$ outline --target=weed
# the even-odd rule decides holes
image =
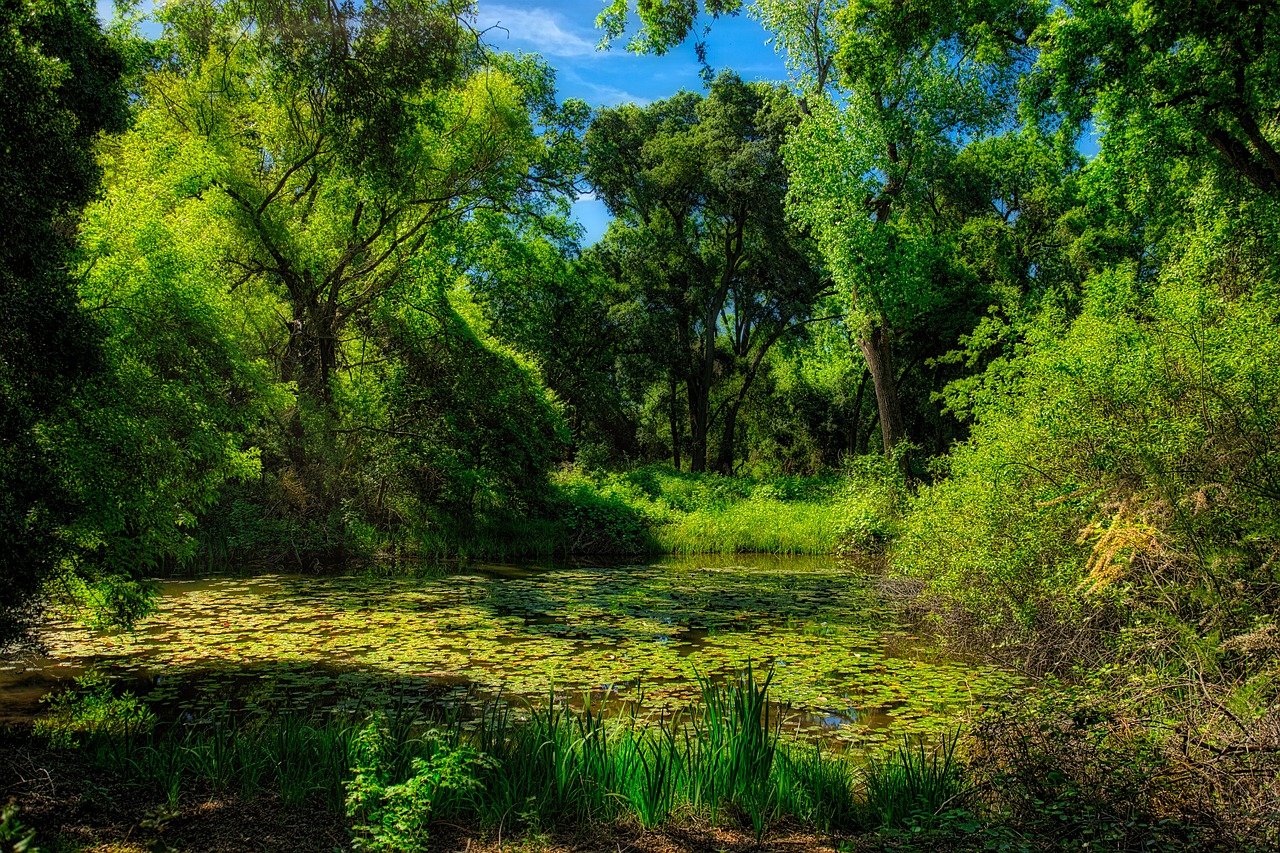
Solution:
[[[34,845],[35,831],[25,826],[18,818],[19,808],[11,801],[0,810],[0,853],[39,853],[39,849]]]
[[[578,711],[553,694],[517,721],[508,702],[493,702],[468,723],[459,714],[425,729],[423,707],[405,699],[357,724],[347,718],[282,714],[269,722],[239,722],[223,708],[192,723],[158,727],[146,733],[107,728],[95,730],[83,748],[94,758],[159,791],[172,811],[187,783],[200,781],[220,790],[237,789],[247,796],[273,785],[285,806],[320,805],[348,814],[362,850],[412,850],[424,844],[432,820],[462,820],[490,826],[520,825],[538,830],[559,825],[591,825],[631,815],[645,827],[657,826],[678,812],[703,814],[715,822],[729,819],[749,828],[760,839],[779,818],[797,819],[832,833],[868,826],[899,825],[953,805],[959,787],[954,736],[933,754],[918,743],[869,768],[862,786],[851,760],[806,745],[784,746],[769,699],[773,671],[760,676],[750,666],[727,680],[700,679],[701,699],[688,708],[650,720],[633,707],[612,717],[589,701]]]
[[[868,825],[899,828],[911,823],[927,822],[947,809],[956,806],[963,792],[956,755],[958,732],[944,737],[938,749],[927,752],[922,740],[901,743],[894,756],[887,760],[870,762],[865,772],[864,801]]]

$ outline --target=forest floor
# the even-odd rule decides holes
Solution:
[[[274,793],[245,798],[193,787],[185,789],[174,807],[153,790],[131,785],[116,773],[96,766],[72,750],[50,750],[19,736],[8,735],[0,744],[0,804],[14,802],[19,808],[19,821],[36,831],[35,846],[44,853],[326,853],[352,849],[344,816],[320,809],[286,807]],[[435,827],[428,850],[467,853],[661,853],[816,853],[833,850],[832,840],[794,827],[778,826],[758,844],[753,833],[685,819],[648,831],[631,822],[547,832],[471,829],[442,822]]]

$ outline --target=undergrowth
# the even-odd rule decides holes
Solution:
[[[844,470],[818,476],[738,477],[680,472],[664,466],[645,466],[621,472],[573,468],[556,473],[543,497],[517,512],[509,508],[479,513],[423,518],[388,532],[354,514],[338,522],[298,527],[251,517],[250,504],[234,505],[245,512],[205,519],[201,549],[188,569],[226,570],[232,567],[289,565],[304,571],[328,569],[346,562],[473,559],[500,560],[550,556],[727,553],[822,554],[880,551],[893,535],[907,492],[895,465],[864,456]]]
[[[869,456],[845,471],[824,476],[757,478],[684,473],[656,465],[623,472],[562,472],[554,482],[565,504],[563,513],[568,529],[566,550],[577,552],[616,552],[828,554],[844,551],[876,551],[891,537],[905,489],[894,467]]]
[[[250,797],[273,790],[286,806],[316,806],[346,813],[359,850],[406,851],[423,847],[436,821],[534,830],[600,825],[625,819],[649,828],[692,815],[746,829],[760,839],[780,821],[835,835],[905,825],[928,825],[942,808],[957,806],[965,797],[953,738],[934,753],[917,744],[868,767],[809,743],[783,742],[768,696],[772,674],[759,678],[750,668],[727,681],[703,680],[701,701],[674,714],[650,718],[633,710],[611,715],[600,704],[576,709],[552,693],[547,702],[520,712],[504,702],[487,705],[472,719],[402,701],[388,710],[357,716],[241,715],[224,706],[172,724],[130,710],[138,700],[128,695],[113,697],[93,678],[55,703],[58,710],[40,730],[51,744],[79,748],[89,759],[164,797],[171,809],[192,786]]]

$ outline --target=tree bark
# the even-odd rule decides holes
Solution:
[[[870,373],[864,368],[861,373],[852,413],[850,432],[850,456],[856,456],[859,452],[859,430],[861,421],[862,407],[866,384]]]
[[[890,457],[894,448],[905,435],[905,430],[893,367],[892,342],[887,330],[882,325],[876,325],[864,336],[858,339],[858,344],[866,361],[875,392],[884,451],[886,458]]]
[[[709,408],[709,389],[700,388],[701,383],[696,381],[688,381],[688,391],[691,433],[691,464],[690,471],[694,473],[705,473],[706,467]]]
[[[727,288],[727,281],[707,309],[703,322],[701,351],[691,376],[687,379],[689,397],[692,440],[691,455],[691,471],[701,473],[707,470],[707,454],[711,415],[710,392],[715,380],[717,321]]]
[[[678,390],[675,378],[671,376],[669,385],[670,395],[669,403],[673,466],[678,472],[681,468],[681,460],[680,447],[681,433],[678,412]]]
[[[772,332],[757,349],[743,377],[743,381],[736,394],[728,404],[727,412],[715,470],[727,476],[732,475],[735,458],[736,432],[736,417],[757,375],[766,354],[783,335],[792,328],[790,318]],[[749,350],[749,336],[744,338],[742,346],[735,350],[741,355],[745,356]]]
[[[723,430],[716,465],[716,471],[722,475],[729,476],[733,474],[733,467],[735,456],[736,420],[743,397],[741,394],[728,408],[725,416]]]

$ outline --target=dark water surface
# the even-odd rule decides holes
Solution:
[[[873,746],[899,734],[928,733],[949,725],[958,711],[1017,689],[1011,677],[995,669],[941,656],[905,622],[896,604],[881,593],[876,573],[821,558],[736,555],[719,557],[669,558],[653,564],[620,566],[474,565],[458,571],[386,576],[366,573],[335,577],[276,575],[166,582],[157,612],[131,633],[104,633],[79,625],[70,616],[50,623],[44,635],[45,654],[0,658],[0,721],[23,721],[39,711],[39,697],[93,665],[125,680],[165,712],[189,715],[214,702],[242,711],[352,709],[410,699],[463,708],[499,695],[515,702],[544,702],[551,693],[655,713],[671,712],[698,696],[698,678],[722,678],[750,667],[773,671],[772,694],[786,729],[819,734],[857,746]]]

